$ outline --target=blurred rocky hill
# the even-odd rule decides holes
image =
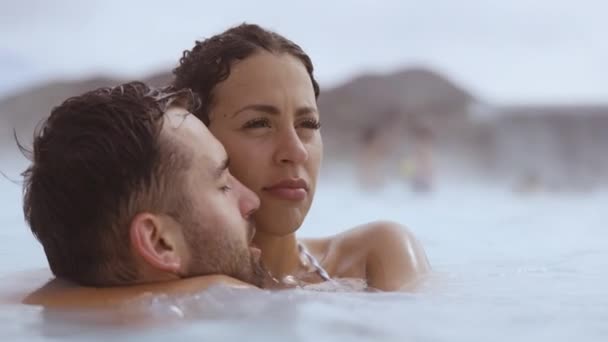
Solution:
[[[374,145],[375,163],[383,163],[385,175],[395,175],[400,161],[413,153],[418,140],[423,135],[432,142],[433,164],[438,175],[462,175],[534,184],[557,188],[573,185],[584,187],[608,183],[608,158],[604,153],[608,148],[608,106],[577,105],[565,106],[546,105],[532,106],[496,106],[489,104],[437,72],[422,68],[410,68],[383,75],[374,74],[362,75],[332,89],[323,89],[319,101],[325,150],[324,164],[356,161],[366,146]],[[30,88],[0,100],[0,157],[10,158],[19,154],[13,139],[13,129],[26,147],[30,144],[33,131],[37,124],[47,116],[52,108],[67,98],[103,86],[109,86],[128,81],[124,79],[98,77],[84,80],[51,82]],[[158,86],[167,84],[172,77],[168,71],[143,78],[145,82]]]

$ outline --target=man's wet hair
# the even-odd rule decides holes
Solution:
[[[189,157],[167,134],[161,134],[164,112],[171,106],[179,106],[193,112],[199,104],[197,97],[186,88],[175,92],[172,88],[154,89],[141,82],[131,82],[114,87],[97,89],[68,99],[53,109],[50,115],[35,131],[32,150],[19,146],[32,163],[24,172],[24,193],[23,206],[25,218],[33,233],[43,246],[50,267],[55,276],[90,286],[111,286],[138,282],[139,276],[131,247],[129,227],[134,216],[142,212],[165,214],[178,218],[182,208],[188,201],[184,198],[182,170],[188,167]]]

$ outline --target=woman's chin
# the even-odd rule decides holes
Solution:
[[[264,233],[279,236],[289,235],[297,231],[302,224],[308,211],[307,208],[288,208],[276,206],[265,206],[264,208],[254,215],[257,233]]]
[[[292,234],[298,230],[301,225],[301,221],[279,220],[274,220],[271,218],[268,220],[256,220],[256,236],[267,235],[278,237],[286,236]]]
[[[258,237],[263,235],[276,237],[280,237],[287,236],[296,232],[298,228],[290,229],[285,229],[285,227],[269,227],[269,228],[257,230],[258,234],[257,234]]]

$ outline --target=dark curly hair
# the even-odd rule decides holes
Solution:
[[[193,111],[197,102],[195,94],[185,89],[178,92],[153,89],[140,82],[133,82],[110,88],[101,88],[68,99],[55,108],[35,133],[32,152],[17,144],[31,160],[31,164],[24,173],[24,214],[32,232],[43,246],[50,268],[55,275],[84,285],[99,286],[118,285],[137,282],[138,272],[131,252],[128,226],[137,213],[144,211],[173,215],[186,202],[183,198],[180,173],[189,162],[188,156],[168,138],[161,134],[164,113],[168,106],[175,104]]]
[[[213,93],[215,86],[229,77],[233,63],[239,60],[243,60],[261,50],[265,50],[274,53],[287,53],[299,59],[304,65],[310,77],[314,90],[315,97],[318,98],[320,91],[319,86],[313,75],[313,65],[311,60],[300,46],[275,32],[267,30],[257,25],[244,23],[203,41],[196,41],[192,50],[185,50],[177,68],[173,69],[174,79],[173,84],[176,89],[191,88],[201,98],[201,106],[194,114],[207,125],[209,125],[209,116],[213,103]]]

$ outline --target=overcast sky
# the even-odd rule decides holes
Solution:
[[[244,21],[257,23],[275,30],[300,44],[312,57],[322,86],[332,86],[366,71],[385,72],[416,65],[432,67],[486,100],[499,103],[526,102],[608,102],[608,1],[515,0],[333,1],[329,0],[289,1],[150,1],[1,0],[0,9],[0,94],[35,81],[51,78],[73,78],[108,73],[132,78],[173,67],[183,50],[192,47],[194,40],[204,38]]]

